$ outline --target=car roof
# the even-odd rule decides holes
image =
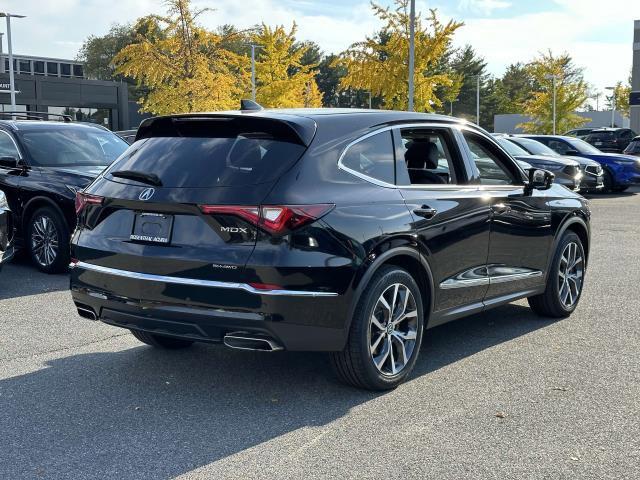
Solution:
[[[610,131],[627,130],[626,128],[620,127],[600,127],[592,129],[591,133],[605,132]]]
[[[290,129],[294,130],[307,146],[315,134],[317,128],[330,123],[337,118],[347,122],[354,131],[361,129],[397,123],[422,122],[435,122],[453,124],[465,124],[474,125],[464,120],[437,114],[401,111],[369,109],[329,108],[293,108],[288,109],[232,110],[228,111],[187,113],[154,117],[146,119],[141,122],[137,138],[144,138],[152,133],[156,123],[159,128],[170,119],[208,118],[225,117],[229,118],[266,119],[273,120],[287,125]]]
[[[17,131],[40,130],[49,129],[53,127],[64,129],[74,129],[109,130],[102,126],[86,122],[80,123],[55,121],[37,120],[0,120],[0,125],[4,126],[12,130]]]

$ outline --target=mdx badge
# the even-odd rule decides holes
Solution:
[[[147,201],[152,198],[155,192],[155,188],[148,188],[144,190],[143,190],[139,196],[139,200],[143,201]]]
[[[221,232],[236,233],[248,233],[247,228],[237,227],[220,227]]]

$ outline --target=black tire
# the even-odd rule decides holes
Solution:
[[[51,207],[43,207],[36,210],[30,218],[27,227],[27,236],[26,240],[27,248],[31,261],[38,269],[46,273],[59,273],[67,271],[70,259],[70,232],[65,220],[57,210]],[[55,239],[56,252],[51,262],[47,256],[43,257],[42,249],[38,248],[41,244],[36,239],[41,237],[39,231],[42,219],[53,228],[51,235],[51,242]]]
[[[190,347],[195,341],[160,335],[132,329],[130,331],[136,339],[148,345],[158,348],[175,350],[176,349],[182,349]]]
[[[607,193],[612,192],[615,186],[615,183],[612,174],[606,169],[605,168],[603,175],[603,187],[601,191],[603,193]]]
[[[332,367],[341,381],[356,387],[372,390],[386,390],[395,388],[406,379],[411,372],[418,358],[423,333],[424,317],[423,302],[418,285],[408,272],[395,266],[383,266],[374,275],[361,295],[352,320],[348,339],[344,350],[330,354]],[[371,339],[373,326],[372,321],[374,311],[380,304],[378,299],[396,284],[400,284],[406,297],[409,290],[413,300],[409,308],[405,302],[405,308],[418,313],[411,316],[411,331],[416,336],[411,351],[402,368],[396,374],[385,374],[375,365]],[[392,345],[389,349],[391,361],[395,370],[394,354],[400,356],[400,345],[404,343],[396,337],[392,338],[394,332],[385,334],[384,330],[377,330],[378,341],[385,336],[382,347]],[[399,325],[397,332],[407,335]],[[409,317],[401,322],[409,322]],[[393,320],[393,311],[389,316]]]
[[[579,236],[573,232],[568,231],[563,235],[554,254],[544,293],[528,298],[528,302],[533,311],[539,315],[546,317],[557,318],[563,318],[568,316],[574,311],[578,304],[583,290],[586,259],[583,246]],[[577,253],[581,259],[581,267],[580,285],[577,295],[569,307],[562,301],[561,292],[566,292],[561,284],[560,270],[563,264],[562,257],[568,245],[574,243],[577,247]]]

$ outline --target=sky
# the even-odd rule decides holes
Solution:
[[[489,73],[500,76],[510,63],[530,61],[538,52],[551,48],[556,53],[567,52],[572,55],[577,65],[584,67],[586,79],[597,92],[618,81],[626,81],[632,67],[633,19],[640,19],[640,0],[416,0],[417,10],[423,12],[435,7],[443,19],[453,18],[466,24],[455,34],[455,46],[471,45],[487,61]],[[74,59],[84,39],[90,35],[99,36],[107,32],[111,24],[131,22],[143,15],[164,12],[163,0],[2,0],[0,8],[11,13],[27,15],[27,19],[12,19],[13,53]],[[376,31],[379,25],[366,0],[192,0],[197,7],[210,7],[216,10],[205,14],[199,19],[203,25],[212,28],[227,23],[246,28],[259,23],[291,25],[294,20],[298,25],[298,39],[316,41],[325,53],[338,53],[353,43]],[[391,4],[393,0],[378,0],[381,5]],[[6,30],[4,22],[0,21],[0,33]],[[6,52],[6,35],[2,45]]]

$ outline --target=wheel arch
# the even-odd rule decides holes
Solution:
[[[415,249],[407,246],[403,246],[388,250],[381,254],[376,256],[372,261],[366,262],[362,267],[349,310],[349,314],[345,326],[346,330],[345,341],[348,335],[356,308],[364,291],[375,273],[383,266],[387,265],[391,265],[399,267],[405,270],[413,277],[421,291],[424,311],[425,315],[425,328],[433,310],[434,287],[432,271],[429,265],[422,255]]]
[[[577,234],[582,242],[585,255],[585,268],[588,264],[590,248],[590,229],[586,220],[578,213],[576,211],[564,220],[560,227],[559,227],[554,239],[548,262],[547,271],[547,276],[558,245],[565,232],[571,231]]]
[[[64,220],[70,233],[72,229],[67,216],[65,213],[55,201],[48,197],[44,196],[37,196],[30,199],[25,205],[22,211],[22,216],[20,224],[22,232],[23,238],[26,238],[27,232],[27,225],[33,214],[38,209],[44,207],[50,207],[57,211]]]

